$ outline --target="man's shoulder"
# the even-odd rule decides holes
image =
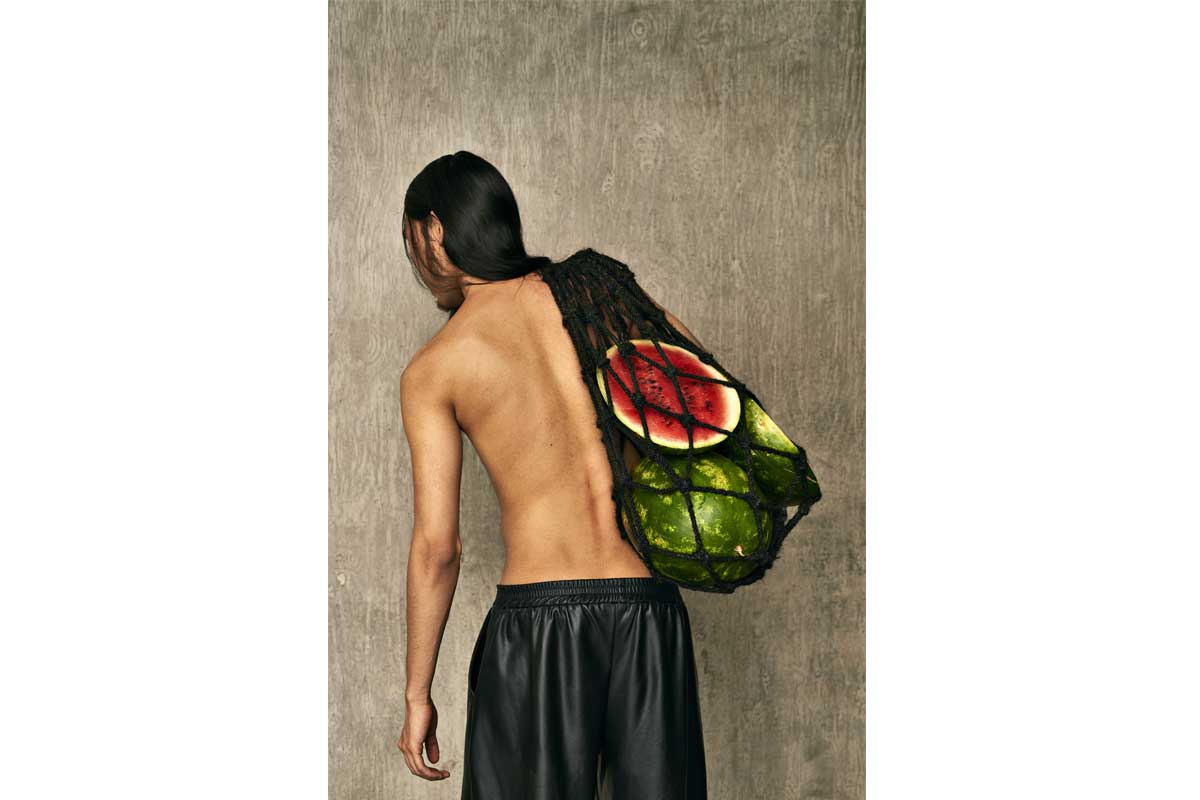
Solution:
[[[481,354],[486,350],[485,343],[469,325],[445,326],[417,350],[402,374],[402,379],[426,385],[436,384],[449,391],[453,386],[456,376],[476,370]]]
[[[454,354],[456,347],[452,337],[447,337],[440,332],[419,348],[409,361],[402,374],[403,379],[426,381],[437,378],[443,371],[447,362]]]

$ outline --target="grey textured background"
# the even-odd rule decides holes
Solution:
[[[730,370],[755,389],[784,430],[807,449],[826,496],[794,531],[764,581],[726,596],[685,591],[695,633],[711,798],[860,798],[864,797],[864,13],[861,2],[595,3],[334,2],[330,8],[330,795],[338,800],[458,797],[468,659],[503,565],[497,504],[481,462],[467,445],[462,490],[463,568],[433,685],[448,780],[429,784],[411,775],[395,745],[403,720],[405,568],[412,519],[409,459],[398,410],[398,377],[412,355],[446,319],[410,274],[398,224],[406,184],[428,160],[464,148],[489,159],[508,178],[519,201],[530,252],[560,258],[587,245],[627,262],[649,292],[679,316]]]

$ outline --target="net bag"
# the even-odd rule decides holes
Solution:
[[[541,271],[552,292],[573,345],[597,415],[597,425],[612,469],[618,528],[654,575],[688,589],[726,593],[760,580],[775,561],[788,534],[822,496],[804,449],[780,431],[755,393],[720,365],[713,355],[678,331],[639,285],[628,266],[589,247]]]

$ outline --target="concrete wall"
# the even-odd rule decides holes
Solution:
[[[864,792],[864,14],[862,2],[692,3],[579,2],[379,3],[333,2],[330,27],[330,793],[339,800],[458,797],[468,658],[503,564],[496,502],[479,459],[467,446],[462,491],[464,563],[433,686],[448,781],[429,784],[411,775],[395,745],[403,713],[406,554],[411,528],[410,467],[398,409],[398,377],[411,356],[444,320],[406,263],[398,221],[406,184],[426,162],[464,148],[491,160],[511,182],[521,207],[530,252],[559,258],[588,245],[627,262],[650,293],[678,314],[727,367],[755,389],[787,432],[806,447],[827,496],[793,532],[778,563],[762,582],[727,596],[685,591],[696,639],[711,798],[863,798]]]

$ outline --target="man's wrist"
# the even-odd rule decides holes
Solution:
[[[405,693],[405,702],[411,704],[428,704],[431,700],[431,692],[427,689],[422,690],[411,688],[406,688]]]

